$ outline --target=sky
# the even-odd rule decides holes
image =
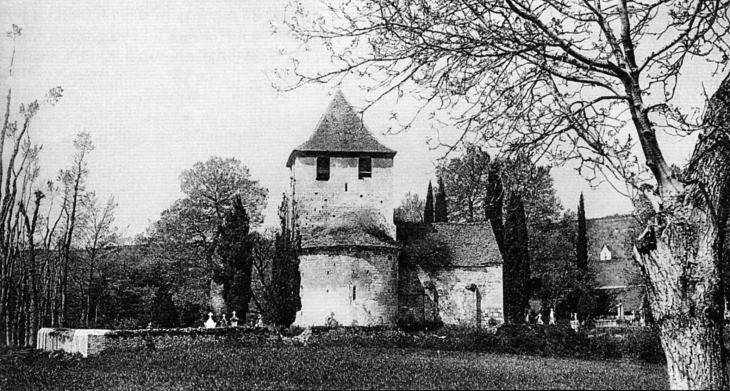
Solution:
[[[51,87],[63,86],[65,96],[54,106],[43,107],[30,129],[31,140],[42,145],[41,162],[43,179],[52,179],[72,161],[74,136],[81,131],[89,131],[96,148],[89,157],[89,187],[103,199],[113,195],[118,203],[116,223],[128,237],[142,232],[181,196],[179,174],[211,156],[238,158],[269,192],[265,225],[278,225],[276,211],[289,179],[285,165],[289,152],[308,138],[333,95],[333,85],[312,85],[282,94],[272,87],[275,69],[288,65],[290,58],[280,52],[298,47],[286,34],[272,34],[270,22],[277,24],[283,19],[286,0],[249,1],[193,0],[44,1],[0,0],[0,29],[7,32],[14,23],[24,29],[17,45],[13,75],[8,77],[7,68],[12,41],[3,34],[0,45],[0,87],[4,98],[8,86],[13,88],[13,104],[42,98]],[[395,135],[382,135],[390,125],[388,100],[366,111],[363,119],[372,132],[387,146],[398,151],[395,160],[395,200],[400,200],[407,191],[425,196],[428,180],[435,180],[435,164],[445,151],[428,149],[427,139],[437,137],[424,121],[411,130]],[[593,189],[570,166],[553,168],[555,187],[564,207],[576,210],[580,192],[585,193],[587,218],[631,212],[631,203],[606,184]],[[662,140],[670,162],[682,163],[691,155],[693,140]],[[365,107],[364,97],[354,81],[341,88],[354,107]],[[321,61],[325,67],[330,58],[317,55],[316,50],[305,57],[310,61]],[[689,75],[687,86],[696,95],[700,84]]]

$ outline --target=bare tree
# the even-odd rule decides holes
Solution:
[[[40,202],[44,197],[42,192],[36,192],[32,190],[39,173],[38,156],[41,148],[31,142],[29,133],[31,125],[41,107],[48,104],[53,105],[61,98],[63,90],[59,87],[51,89],[43,100],[18,105],[16,112],[12,102],[12,87],[7,86],[7,93],[4,118],[0,132],[0,322],[4,336],[2,343],[6,345],[28,346],[34,343],[35,331],[40,323],[37,310],[43,305],[42,298],[43,269],[38,267],[35,249],[35,237],[37,219]],[[6,35],[12,42],[7,76],[1,79],[9,82],[12,78],[12,73],[15,56],[16,41],[22,34],[22,29],[14,24]],[[30,204],[34,205],[32,213],[26,209]],[[12,140],[7,150],[5,146],[6,140]]]
[[[727,202],[729,166],[728,114],[730,79],[724,80],[703,117],[675,106],[676,82],[690,63],[699,58],[716,63],[713,75],[724,72],[728,59],[729,1],[696,0],[611,1],[601,0],[495,0],[372,0],[329,4],[322,8],[324,16],[294,1],[284,27],[296,38],[310,46],[319,42],[330,52],[335,69],[306,72],[296,60],[292,73],[299,77],[292,87],[309,82],[341,81],[347,74],[374,79],[366,88],[383,94],[409,92],[424,99],[423,109],[434,113],[434,118],[461,129],[462,135],[475,134],[483,144],[503,147],[506,152],[522,150],[560,162],[573,159],[580,162],[580,172],[591,181],[613,176],[648,195],[656,211],[636,247],[635,255],[650,282],[649,301],[660,330],[671,388],[700,389],[729,387],[725,366],[727,358],[722,345],[723,308],[719,270],[724,264],[717,249],[722,248],[726,216],[721,206]],[[702,134],[684,173],[671,168],[656,137],[658,132],[681,136],[701,130]]]
[[[413,194],[409,192],[405,194],[405,196],[401,203],[394,211],[394,220],[398,222],[414,222],[419,223],[424,221],[424,215],[425,201],[419,197],[417,193]]]
[[[85,292],[84,308],[81,314],[80,324],[88,328],[90,320],[95,276],[98,272],[98,267],[102,262],[120,242],[120,236],[114,225],[115,217],[114,213],[118,205],[112,195],[104,205],[100,205],[94,192],[85,193],[82,204],[84,208],[82,215],[84,220],[80,227],[80,240],[79,244],[88,278],[82,288]]]
[[[90,132],[78,132],[73,144],[76,149],[71,167],[60,172],[59,178],[64,190],[64,201],[62,205],[62,210],[65,217],[65,221],[62,240],[60,244],[62,267],[60,286],[60,295],[59,326],[64,327],[67,315],[68,278],[71,265],[71,253],[76,231],[78,212],[83,203],[83,199],[86,189],[86,180],[89,174],[87,159],[87,155],[95,148],[91,140]]]

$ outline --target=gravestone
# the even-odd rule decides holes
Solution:
[[[212,318],[213,313],[211,312],[209,312],[209,316],[208,320],[204,323],[205,328],[215,328],[216,326],[215,320],[214,322]]]
[[[233,311],[232,314],[232,318],[231,316],[230,322],[232,327],[236,327],[238,326],[238,322],[239,320],[236,316],[236,311]]]
[[[576,331],[576,332],[579,331],[580,325],[580,324],[577,317],[577,313],[573,313],[574,318],[570,321],[570,325],[572,329]]]

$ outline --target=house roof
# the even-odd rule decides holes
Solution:
[[[477,222],[475,223],[397,223],[397,235],[398,241],[406,244],[404,252],[408,249],[407,244],[415,240],[424,239],[432,243],[444,243],[448,248],[450,255],[448,266],[453,267],[470,267],[483,266],[503,263],[503,259],[499,250],[491,225],[487,222]]]
[[[589,242],[588,252],[590,257],[595,260],[599,260],[599,255],[604,246],[608,248],[614,260],[632,259],[632,251],[631,238],[635,235],[632,231],[631,225],[634,220],[631,215],[616,215],[600,218],[587,220],[586,225]]]
[[[317,152],[324,152],[350,154],[354,153],[359,154],[366,153],[373,156],[393,157],[397,152],[386,147],[377,140],[363,122],[360,114],[358,114],[347,100],[342,92],[338,90],[325,112],[320,119],[314,131],[308,140],[293,150],[287,162],[287,167],[291,166],[297,156],[305,155]]]
[[[302,232],[301,241],[301,248],[305,250],[319,248],[352,247],[386,248],[391,249],[399,249],[400,247],[395,241],[385,235],[379,235],[371,233],[361,229],[351,228],[346,229],[335,229],[307,230]]]

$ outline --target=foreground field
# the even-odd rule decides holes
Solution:
[[[462,352],[442,352],[418,349],[278,346],[250,346],[227,342],[194,342],[187,346],[175,346],[152,351],[143,350],[106,352],[100,356],[87,359],[53,359],[44,354],[29,354],[24,357],[16,355],[0,357],[0,390],[190,390],[281,389],[523,389],[547,388],[570,389],[663,389],[667,387],[663,365],[638,364],[625,361],[590,361]]]

